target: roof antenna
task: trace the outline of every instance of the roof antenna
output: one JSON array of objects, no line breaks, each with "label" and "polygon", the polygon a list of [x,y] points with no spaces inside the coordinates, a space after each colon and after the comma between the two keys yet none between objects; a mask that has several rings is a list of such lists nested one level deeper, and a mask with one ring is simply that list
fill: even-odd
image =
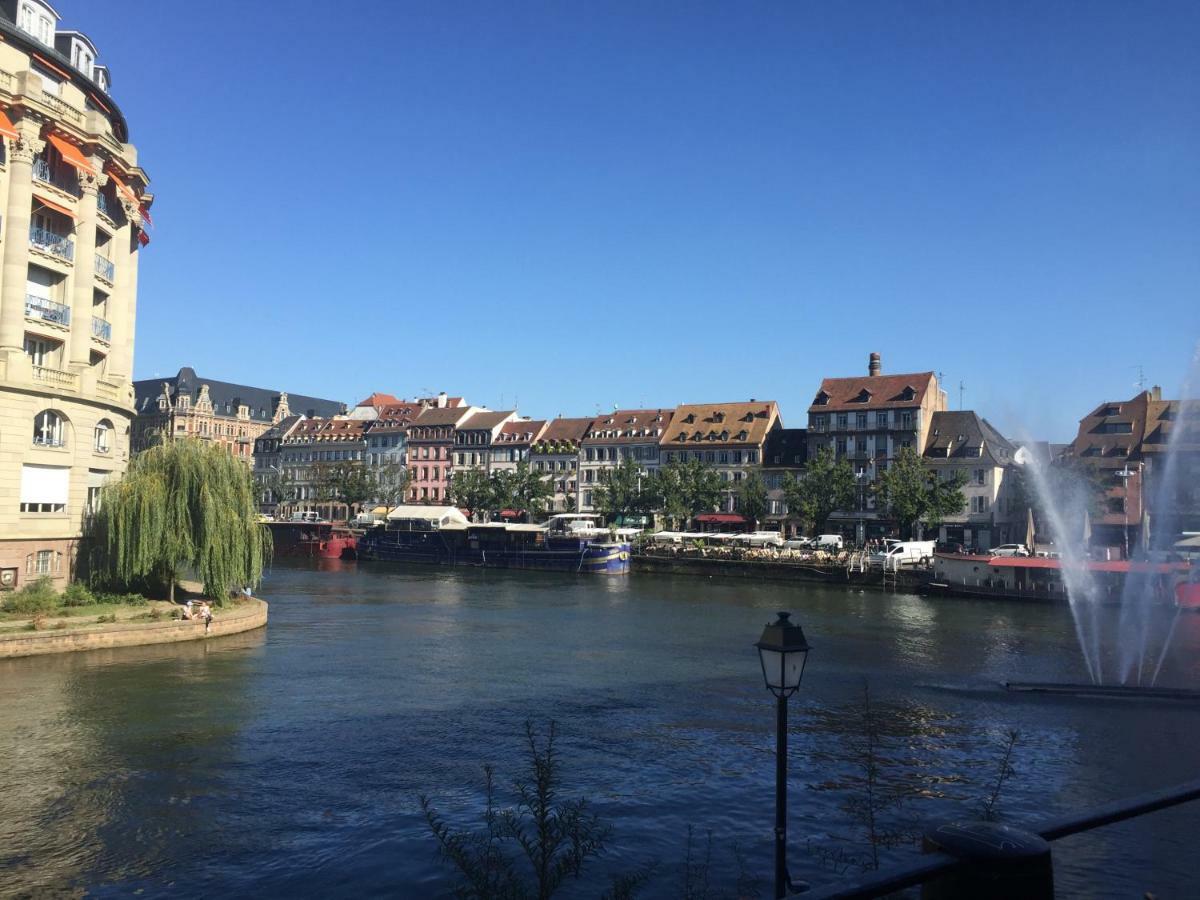
[{"label": "roof antenna", "polygon": [[959,387],[958,385],[959,393],[959,410],[961,411],[963,408],[963,394],[965,390],[965,386],[960,378]]},{"label": "roof antenna", "polygon": [[1144,373],[1144,366],[1140,364],[1133,367],[1137,370],[1138,376],[1135,383],[1140,389],[1144,391],[1146,386],[1146,379]]}]

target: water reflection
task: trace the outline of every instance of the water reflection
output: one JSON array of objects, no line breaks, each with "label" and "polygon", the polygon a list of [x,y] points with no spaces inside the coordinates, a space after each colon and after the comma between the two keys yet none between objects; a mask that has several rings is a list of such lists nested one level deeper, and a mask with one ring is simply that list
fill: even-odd
[{"label": "water reflection", "polygon": [[[1198,710],[1007,695],[994,690],[1003,679],[1078,680],[1081,673],[1069,613],[1059,607],[853,593],[835,588],[644,577],[614,579],[409,568],[322,561],[274,568],[263,590],[274,601],[268,630],[209,643],[0,663],[0,750],[13,786],[0,793],[0,896],[32,888],[85,887],[96,896],[254,894],[318,897],[394,893],[437,897],[449,891],[415,804],[418,793],[430,793],[447,814],[469,817],[478,810],[480,765],[491,760],[504,778],[517,770],[525,718],[558,720],[570,788],[591,797],[615,826],[614,858],[630,865],[657,859],[669,872],[681,861],[687,825],[713,831],[718,848],[739,842],[758,871],[770,872],[773,716],[751,644],[775,609],[794,609],[815,648],[792,718],[794,874],[816,880],[828,875],[804,850],[806,836],[854,834],[844,809],[856,731],[854,711],[865,681],[887,719],[897,769],[919,786],[912,808],[923,817],[969,812],[987,787],[1004,731],[1020,729],[1015,776],[1000,805],[1016,821],[1193,777]],[[1112,862],[1115,840],[1101,835],[1083,842],[1063,868],[1062,890],[1116,897],[1144,889],[1149,865],[1131,871]],[[1179,851],[1158,890],[1183,894],[1197,873],[1186,827],[1165,816],[1124,838],[1120,858]],[[1162,680],[1197,687],[1200,617],[1189,617],[1179,625],[1175,645],[1189,649],[1166,666]],[[647,889],[646,897],[677,897],[679,886],[667,878]]]}]

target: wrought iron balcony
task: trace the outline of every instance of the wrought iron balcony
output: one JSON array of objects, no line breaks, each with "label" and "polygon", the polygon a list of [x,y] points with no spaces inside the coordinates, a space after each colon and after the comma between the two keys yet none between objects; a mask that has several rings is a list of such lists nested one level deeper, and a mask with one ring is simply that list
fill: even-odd
[{"label": "wrought iron balcony", "polygon": [[111,344],[111,325],[107,320],[93,315],[92,320],[92,336]]},{"label": "wrought iron balcony", "polygon": [[48,160],[43,157],[34,158],[32,166],[32,174],[34,179],[59,189],[74,196],[78,196],[78,182],[73,170],[56,169]]},{"label": "wrought iron balcony", "polygon": [[114,282],[114,275],[115,267],[113,262],[96,252],[95,257],[95,273],[110,283]]},{"label": "wrought iron balcony", "polygon": [[111,209],[106,195],[102,192],[97,194],[97,210],[111,220],[114,219],[113,213]]},{"label": "wrought iron balcony", "polygon": [[30,233],[30,244],[34,247],[69,262],[73,262],[74,252],[74,244],[72,239],[45,229],[31,226]]},{"label": "wrought iron balcony", "polygon": [[70,323],[70,307],[64,304],[58,303],[45,298],[27,294],[25,301],[25,315],[68,327]]}]

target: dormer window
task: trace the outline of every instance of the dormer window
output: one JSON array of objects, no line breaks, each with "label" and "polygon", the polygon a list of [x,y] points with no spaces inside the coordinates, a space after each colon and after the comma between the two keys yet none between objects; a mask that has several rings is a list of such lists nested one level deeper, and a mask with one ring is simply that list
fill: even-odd
[{"label": "dormer window", "polygon": [[870,401],[871,396],[871,392],[864,388],[853,398],[852,402],[861,403],[866,403]]},{"label": "dormer window", "polygon": [[826,405],[830,398],[826,392],[820,391],[814,399],[814,405]]},{"label": "dormer window", "polygon": [[55,20],[57,16],[44,6],[32,0],[22,0],[18,16],[18,26],[23,30],[48,47],[52,47],[54,43]]},{"label": "dormer window", "polygon": [[752,412],[748,412],[740,418],[740,421],[747,422],[752,422],[754,418],[754,414]]},{"label": "dormer window", "polygon": [[906,386],[901,393],[900,399],[904,401],[912,401],[915,397],[915,389],[910,386]]},{"label": "dormer window", "polygon": [[725,418],[725,413],[718,410],[713,416],[713,421],[716,423],[722,423]]},{"label": "dormer window", "polygon": [[695,418],[694,414],[690,413],[684,417],[683,422],[686,424],[692,424],[695,422]]}]

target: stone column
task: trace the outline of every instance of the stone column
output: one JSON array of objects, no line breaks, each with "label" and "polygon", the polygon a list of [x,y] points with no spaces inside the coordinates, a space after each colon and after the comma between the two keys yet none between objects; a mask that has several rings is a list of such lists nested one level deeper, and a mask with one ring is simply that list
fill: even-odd
[{"label": "stone column", "polygon": [[[73,290],[71,299],[70,362],[72,367],[86,370],[90,363],[94,285],[97,208],[97,194],[107,179],[107,175],[76,170],[81,191],[77,206]],[[98,172],[100,165],[93,163]]]},{"label": "stone column", "polygon": [[23,119],[16,126],[20,136],[9,141],[8,163],[9,185],[8,203],[4,218],[4,242],[2,262],[2,287],[0,291],[0,351],[22,350],[24,341],[24,308],[28,269],[29,240],[32,194],[32,161],[46,144],[40,137],[40,123]]},{"label": "stone column", "polygon": [[108,365],[108,381],[123,384],[131,380],[136,309],[138,247],[134,223],[140,221],[140,210],[136,204],[124,200],[123,207],[127,221],[115,234],[112,242],[115,273],[114,286],[109,305],[109,318],[112,324],[112,340]]}]

